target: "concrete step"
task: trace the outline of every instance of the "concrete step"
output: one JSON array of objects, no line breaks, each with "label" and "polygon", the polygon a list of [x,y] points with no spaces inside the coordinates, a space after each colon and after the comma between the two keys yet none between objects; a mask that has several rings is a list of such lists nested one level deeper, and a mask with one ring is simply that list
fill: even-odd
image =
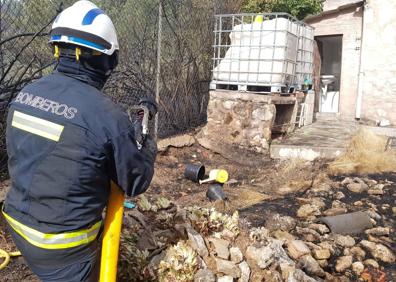
[{"label": "concrete step", "polygon": [[358,126],[355,122],[337,121],[327,121],[317,121],[311,125],[303,127],[297,130],[285,139],[273,141],[270,147],[270,154],[271,158],[279,159],[298,158],[311,161],[320,158],[336,158],[344,152],[350,139],[355,133],[358,127]]},{"label": "concrete step", "polygon": [[297,158],[309,161],[312,161],[318,158],[325,159],[333,159],[341,155],[345,151],[345,147],[332,147],[310,146],[299,145],[283,144],[274,144],[270,146],[270,157],[274,159],[280,159]]},{"label": "concrete step", "polygon": [[[344,152],[351,138],[360,126],[358,123],[339,120],[334,121],[328,120],[320,120],[309,126],[303,127],[294,132],[284,140],[276,141],[278,140],[273,141],[270,147],[270,157],[276,159],[299,158],[311,161],[318,158],[336,158]],[[377,134],[387,136],[391,138],[389,147],[396,149],[396,128],[392,127],[382,127],[362,126],[371,130]]]}]

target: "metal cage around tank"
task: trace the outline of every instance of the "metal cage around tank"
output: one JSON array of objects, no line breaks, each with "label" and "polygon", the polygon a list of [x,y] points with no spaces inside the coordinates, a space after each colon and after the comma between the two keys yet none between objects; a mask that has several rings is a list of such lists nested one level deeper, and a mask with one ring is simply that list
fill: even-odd
[{"label": "metal cage around tank", "polygon": [[307,86],[312,84],[313,80],[313,62],[314,54],[313,56],[314,46],[314,28],[302,22],[300,24],[299,34],[298,49],[297,56],[296,79],[296,83],[297,89],[302,90],[306,90]]},{"label": "metal cage around tank", "polygon": [[305,43],[310,42],[306,38],[305,24],[288,14],[284,13],[247,13],[243,14],[237,14],[215,15],[213,64],[211,89],[224,89],[245,91],[285,93],[293,92],[296,87],[303,83],[301,77],[305,76],[306,67],[305,58],[313,58],[312,53],[308,52],[309,47],[305,47]]}]

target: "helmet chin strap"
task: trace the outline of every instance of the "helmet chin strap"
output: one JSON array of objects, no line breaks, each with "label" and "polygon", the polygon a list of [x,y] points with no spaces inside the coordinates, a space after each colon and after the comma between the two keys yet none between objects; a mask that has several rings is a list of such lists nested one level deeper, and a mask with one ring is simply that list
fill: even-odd
[{"label": "helmet chin strap", "polygon": [[110,56],[104,54],[95,50],[89,50],[78,46],[68,45],[60,45],[54,44],[54,56],[58,61],[61,56],[73,59],[77,62],[82,63],[84,67],[94,72],[99,73],[103,76],[108,77],[111,75],[118,63],[118,54],[117,52]]}]

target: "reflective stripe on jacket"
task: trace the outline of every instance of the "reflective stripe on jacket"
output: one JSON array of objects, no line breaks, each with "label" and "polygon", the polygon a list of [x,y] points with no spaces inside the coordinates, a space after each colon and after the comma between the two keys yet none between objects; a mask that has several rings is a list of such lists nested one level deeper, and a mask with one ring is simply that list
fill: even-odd
[{"label": "reflective stripe on jacket", "polygon": [[29,227],[19,222],[8,215],[3,211],[3,214],[9,224],[13,229],[16,232],[31,244],[37,247],[47,249],[63,249],[70,248],[78,246],[89,243],[96,239],[100,229],[102,222],[100,221],[88,229],[85,229],[72,232],[56,234],[46,234]]}]

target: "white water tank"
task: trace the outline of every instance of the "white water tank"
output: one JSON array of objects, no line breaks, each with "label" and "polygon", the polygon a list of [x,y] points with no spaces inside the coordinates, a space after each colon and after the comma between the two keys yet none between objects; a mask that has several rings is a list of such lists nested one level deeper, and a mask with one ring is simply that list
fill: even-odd
[{"label": "white water tank", "polygon": [[[221,35],[216,37],[215,52],[215,66],[213,70],[213,80],[219,82],[227,82],[231,84],[266,85],[289,85],[295,83],[295,78],[296,70],[300,23],[285,16],[276,16],[271,19],[266,19],[262,22],[242,23],[234,26],[230,32],[229,37],[230,42],[228,47],[224,42],[221,26],[217,32]],[[229,48],[223,57],[221,55],[224,46]]]}]

